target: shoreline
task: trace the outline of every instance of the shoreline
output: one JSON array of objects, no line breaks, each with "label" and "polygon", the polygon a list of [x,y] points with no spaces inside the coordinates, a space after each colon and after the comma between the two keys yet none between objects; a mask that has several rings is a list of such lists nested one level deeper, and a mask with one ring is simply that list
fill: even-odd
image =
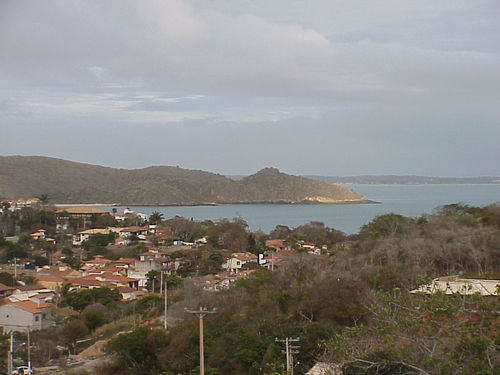
[{"label": "shoreline", "polygon": [[189,207],[215,206],[238,205],[347,205],[351,204],[355,205],[360,204],[381,204],[381,202],[367,199],[361,199],[359,200],[341,200],[332,202],[312,201],[309,200],[296,202],[286,201],[261,201],[247,202],[243,201],[229,202],[222,202],[218,203],[214,202],[190,203],[182,204],[183,203],[175,204],[146,204],[134,203],[130,204],[114,203],[54,203],[55,206],[59,208],[68,207],[123,207]]}]

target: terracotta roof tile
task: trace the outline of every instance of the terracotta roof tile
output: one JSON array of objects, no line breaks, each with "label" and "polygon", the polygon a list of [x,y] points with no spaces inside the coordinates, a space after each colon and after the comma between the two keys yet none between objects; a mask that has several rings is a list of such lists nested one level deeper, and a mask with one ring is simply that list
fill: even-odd
[{"label": "terracotta roof tile", "polygon": [[49,306],[48,304],[41,303],[41,304],[28,300],[23,301],[15,302],[9,300],[7,303],[34,314],[42,313],[43,312],[39,309]]}]

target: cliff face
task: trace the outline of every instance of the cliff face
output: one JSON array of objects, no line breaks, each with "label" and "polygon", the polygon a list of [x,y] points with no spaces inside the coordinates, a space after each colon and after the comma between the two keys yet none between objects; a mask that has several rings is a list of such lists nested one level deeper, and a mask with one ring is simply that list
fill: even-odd
[{"label": "cliff face", "polygon": [[360,203],[367,202],[364,198],[350,189],[311,179],[284,174],[273,168],[266,168],[237,182],[221,175],[207,172],[167,166],[157,166],[134,170],[118,169],[67,161],[53,158],[10,156],[0,158],[0,198],[25,198],[47,193],[53,202],[66,203],[112,203],[128,205],[191,205],[211,203]]}]

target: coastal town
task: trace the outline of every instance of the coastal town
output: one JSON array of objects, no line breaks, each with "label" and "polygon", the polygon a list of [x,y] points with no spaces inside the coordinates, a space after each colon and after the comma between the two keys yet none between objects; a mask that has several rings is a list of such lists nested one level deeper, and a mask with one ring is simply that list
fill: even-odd
[{"label": "coastal town", "polygon": [[[179,226],[193,225],[192,221],[181,218],[166,220],[157,211],[150,216],[127,208],[120,212],[115,209],[110,212],[96,207],[87,207],[79,205],[65,207],[49,204],[47,197],[36,198],[3,201],[0,211],[2,219],[0,231],[2,242],[8,249],[0,270],[1,279],[0,292],[3,297],[3,303],[0,307],[0,327],[5,334],[42,330],[60,324],[61,317],[56,318],[61,305],[72,306],[64,301],[64,296],[75,295],[83,291],[107,289],[118,300],[124,303],[157,296],[186,281],[201,290],[211,292],[225,290],[238,281],[246,279],[258,269],[273,271],[279,269],[281,264],[302,254],[320,255],[329,253],[328,244],[314,244],[299,239],[292,241],[276,238],[262,234],[246,234],[244,221],[237,220],[222,222],[229,228],[215,235],[210,231],[197,229],[179,231]],[[243,235],[243,243],[239,237],[232,242],[225,243],[223,238],[229,234],[237,237]],[[215,228],[222,223],[211,223],[208,227]],[[13,352],[10,361],[11,371],[14,356]],[[341,245],[349,245],[347,238]]]},{"label": "coastal town", "polygon": [[500,77],[500,2],[492,0],[276,1],[119,0],[3,0],[0,11],[0,375],[500,375]]},{"label": "coastal town", "polygon": [[[31,257],[9,259],[10,263],[3,266],[3,270],[35,279],[38,284],[56,293],[66,283],[70,283],[72,288],[77,290],[86,288],[103,287],[117,288],[121,291],[123,300],[140,297],[147,293],[148,274],[157,272],[168,275],[179,275],[179,269],[186,268],[198,270],[197,259],[208,241],[206,236],[185,241],[176,237],[168,225],[161,223],[161,219],[128,209],[121,212],[111,212],[93,207],[75,206],[55,209],[55,226],[45,225],[29,234],[28,243],[32,250]],[[205,290],[217,290],[228,287],[234,281],[246,277],[254,270],[259,267],[271,270],[278,267],[283,260],[296,256],[301,252],[319,255],[329,249],[326,245],[319,246],[300,240],[293,244],[279,239],[267,239],[263,242],[265,251],[259,253],[231,251],[231,249],[221,249],[223,255],[216,267],[221,271],[197,279],[198,284]],[[121,249],[135,245],[145,250],[129,258],[107,259],[104,255],[89,255],[85,250],[84,244],[99,241],[108,241],[103,247],[119,255]],[[5,211],[15,212],[27,208],[40,207],[39,199],[32,199],[4,203]],[[95,223],[100,221],[104,222],[112,220],[116,226],[104,226]],[[19,236],[9,236],[6,241],[19,242]]]},{"label": "coastal town", "polygon": [[[149,215],[127,208],[120,212],[114,207],[110,211],[94,206],[52,204],[48,196],[44,195],[37,198],[2,201],[0,210],[0,291],[2,299],[0,306],[0,322],[4,343],[12,348],[5,353],[5,367],[9,374],[53,373],[75,365],[82,374],[100,373],[95,369],[111,360],[110,354],[124,349],[112,346],[132,327],[148,327],[169,332],[186,324],[186,308],[201,305],[246,288],[256,288],[272,274],[278,284],[282,277],[321,279],[312,283],[309,294],[322,290],[322,282],[330,283],[334,274],[337,286],[324,294],[344,290],[342,316],[349,312],[355,320],[362,319],[365,309],[359,301],[372,288],[388,288],[382,285],[399,285],[392,278],[405,279],[405,274],[392,275],[386,265],[382,274],[362,274],[363,283],[344,276],[347,264],[335,270],[336,265],[354,257],[376,237],[400,230],[393,225],[412,227],[420,223],[403,217],[387,215],[376,219],[357,235],[347,235],[316,221],[294,228],[278,225],[269,234],[249,231],[245,222],[239,218],[200,222],[180,217],[166,218],[156,211]],[[443,272],[433,278],[417,276],[407,290],[415,299],[422,295],[477,296],[488,299],[497,298],[500,288],[500,280],[492,278],[454,276]],[[458,204],[442,207],[442,215],[461,214],[467,210],[481,220],[498,215],[498,205],[478,211]],[[308,374],[342,374],[339,362],[309,361],[303,371]],[[320,309],[308,307],[300,311],[299,319],[311,322],[321,316]],[[286,358],[285,373],[292,373],[294,362],[291,349]],[[270,298],[283,309],[287,293]],[[496,267],[494,262],[481,261],[485,270]],[[293,336],[277,341],[290,345],[295,342]],[[327,274],[320,270],[333,267]],[[386,246],[382,254],[387,258]]]}]

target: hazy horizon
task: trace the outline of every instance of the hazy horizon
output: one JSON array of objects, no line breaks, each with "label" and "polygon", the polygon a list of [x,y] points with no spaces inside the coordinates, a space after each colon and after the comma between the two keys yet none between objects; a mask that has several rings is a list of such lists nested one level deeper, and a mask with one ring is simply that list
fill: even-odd
[{"label": "hazy horizon", "polygon": [[[133,168],[120,168],[102,164],[88,163],[69,159],[55,158],[58,159],[73,162],[109,168],[120,169],[137,170],[152,167],[175,167],[192,170],[199,170],[201,171],[220,174],[230,178],[242,178],[253,174],[265,168],[277,168],[280,172],[293,175],[294,173],[278,168],[272,165],[265,166],[259,169],[246,174],[239,173],[231,174],[223,174],[216,171],[206,170],[194,167],[195,168],[186,168],[181,165],[153,164],[141,166]],[[337,177],[341,178],[358,177],[418,177],[441,178],[496,178],[500,176],[459,176],[440,176],[405,174],[397,175],[399,174],[386,174],[346,175],[338,175],[312,174],[304,173],[302,174],[294,174],[306,177]],[[10,155],[0,155],[7,157],[11,156],[32,157],[47,157],[52,158],[52,156],[42,155],[25,155],[14,154]]]},{"label": "hazy horizon", "polygon": [[137,169],[153,165],[171,165],[229,175],[248,175],[270,165],[293,175],[351,176],[380,175],[447,177],[500,176],[500,27],[500,2],[491,0],[440,0],[429,2],[402,0],[305,1],[223,0],[108,1],[86,0],[20,0],[0,2],[0,155],[40,155],[117,168]]}]

